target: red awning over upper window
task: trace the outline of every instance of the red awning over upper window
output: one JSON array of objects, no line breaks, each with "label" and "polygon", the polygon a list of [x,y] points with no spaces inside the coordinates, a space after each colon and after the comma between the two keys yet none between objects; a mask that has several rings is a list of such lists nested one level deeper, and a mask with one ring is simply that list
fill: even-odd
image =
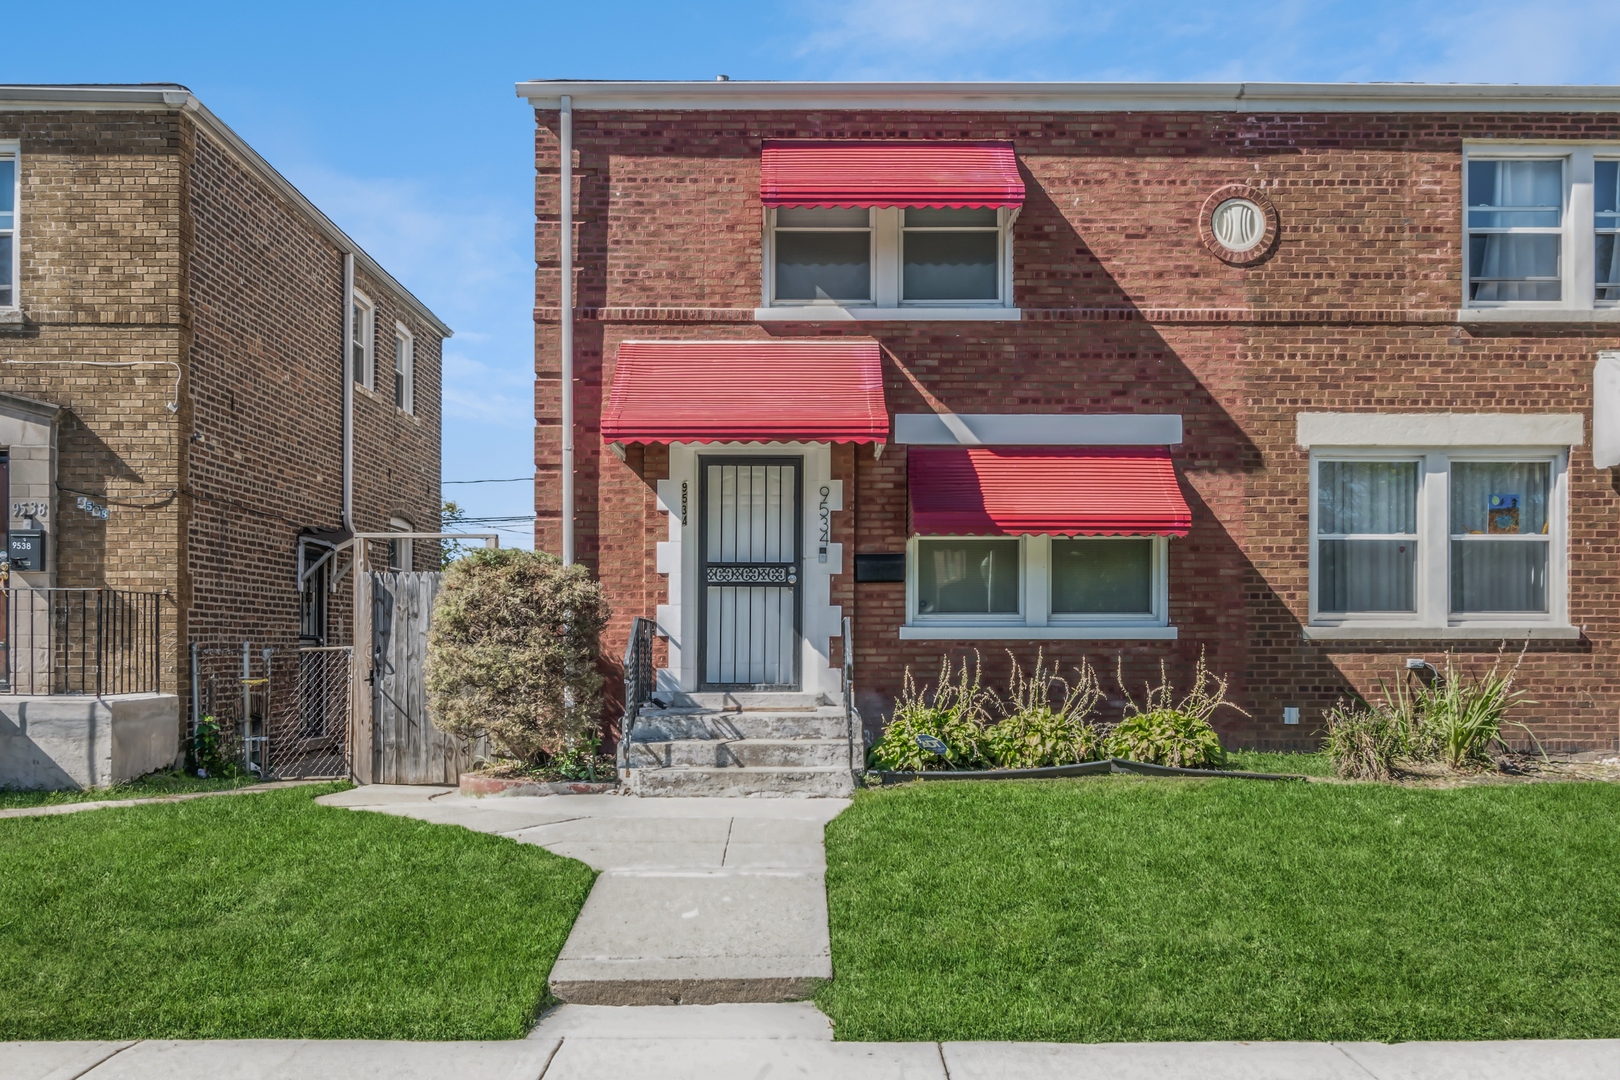
[{"label": "red awning over upper window", "polygon": [[1090,447],[913,447],[907,450],[912,533],[923,535],[1096,535],[1151,534],[1185,537],[1191,525],[1191,512],[1181,493],[1169,452],[1159,447],[1102,448]]},{"label": "red awning over upper window", "polygon": [[625,342],[620,345],[611,391],[601,420],[604,441],[629,443],[813,441],[866,443],[887,441],[889,422],[884,399],[880,348],[872,339],[842,339],[834,341],[735,341]]},{"label": "red awning over upper window", "polygon": [[897,140],[846,142],[814,141],[765,141],[762,154],[761,197],[767,207],[903,207],[996,208],[1021,206],[1026,195],[1011,142],[922,142]]}]

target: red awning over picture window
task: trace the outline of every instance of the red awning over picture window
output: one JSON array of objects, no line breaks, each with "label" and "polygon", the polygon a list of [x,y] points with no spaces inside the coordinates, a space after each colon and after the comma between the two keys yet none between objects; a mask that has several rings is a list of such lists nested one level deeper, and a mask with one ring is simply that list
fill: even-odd
[{"label": "red awning over picture window", "polygon": [[827,141],[765,141],[762,152],[761,197],[767,207],[877,207],[1010,208],[1022,205],[1026,193],[1011,142]]},{"label": "red awning over picture window", "polygon": [[623,342],[619,347],[611,391],[602,418],[603,440],[623,443],[824,441],[879,444],[888,440],[889,422],[883,391],[881,351],[872,339],[843,339],[831,341]]},{"label": "red awning over picture window", "polygon": [[1148,534],[1185,537],[1191,525],[1191,511],[1183,498],[1169,453],[1161,447],[913,447],[907,450],[912,533],[923,535],[1101,535]]}]

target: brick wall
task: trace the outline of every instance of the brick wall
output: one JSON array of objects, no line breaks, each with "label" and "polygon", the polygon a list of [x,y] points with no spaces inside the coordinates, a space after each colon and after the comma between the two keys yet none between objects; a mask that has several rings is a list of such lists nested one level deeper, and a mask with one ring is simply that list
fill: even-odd
[{"label": "brick wall", "polygon": [[[1325,706],[1394,674],[1406,654],[1442,658],[1444,644],[1307,643],[1308,455],[1295,445],[1295,413],[1306,410],[1587,412],[1595,352],[1620,347],[1620,331],[1570,328],[1463,329],[1451,320],[1461,295],[1461,149],[1464,138],[1620,140],[1620,116],[1130,114],[612,113],[575,113],[577,324],[577,542],[581,560],[598,566],[618,613],[605,652],[616,658],[630,615],[649,614],[665,588],[650,556],[604,538],[664,535],[652,491],[668,460],[649,451],[622,462],[602,451],[597,420],[618,342],[628,338],[875,336],[883,344],[890,411],[1181,412],[1187,439],[1174,453],[1195,518],[1191,536],[1171,542],[1170,617],[1182,635],[1177,643],[1044,642],[1045,656],[1067,666],[1086,656],[1111,676],[1117,659],[1136,688],[1165,660],[1182,680],[1203,648],[1250,718],[1229,714],[1222,727],[1240,745],[1301,745]],[[777,137],[1003,138],[1016,141],[1029,193],[1015,230],[1015,297],[1023,323],[755,324],[760,278],[759,143]],[[1582,641],[1532,645],[1522,681],[1541,704],[1523,710],[1549,749],[1620,746],[1620,615],[1616,611],[1620,485],[1581,448],[1570,459],[1571,621],[1585,630]],[[556,113],[537,113],[537,544],[558,548]],[[847,576],[833,588],[857,627],[857,683],[867,715],[886,710],[907,666],[930,679],[948,642],[899,642],[903,586],[853,583]],[[905,449],[894,446],[877,459],[865,448],[840,448],[834,470],[854,473],[839,528],[853,532],[853,551],[901,551],[906,532]],[[1273,256],[1249,270],[1223,265],[1198,240],[1198,212],[1211,191],[1230,182],[1262,187],[1277,207],[1283,231]],[[1488,666],[1496,647],[1468,643],[1452,650],[1466,667]],[[1004,643],[978,644],[992,681],[1005,675]],[[1283,705],[1301,707],[1300,728],[1280,724]],[[1007,643],[1027,664],[1037,643]]]},{"label": "brick wall", "polygon": [[[294,537],[306,526],[336,528],[341,524],[342,257],[330,240],[207,132],[176,113],[0,113],[0,139],[21,141],[20,288],[24,325],[0,330],[0,362],[1,390],[61,405],[58,484],[54,521],[56,584],[164,591],[162,682],[166,689],[186,688],[186,644],[291,644],[298,636]],[[377,305],[377,392],[356,389],[355,517],[361,531],[387,531],[394,516],[432,532],[439,517],[441,340],[390,287],[361,273],[357,284]],[[394,408],[393,342],[396,319],[415,336],[415,415]],[[349,640],[348,579],[333,602],[332,641]],[[104,523],[73,506],[80,492],[110,506]],[[427,569],[435,554],[432,544],[418,544],[417,566]]]}]

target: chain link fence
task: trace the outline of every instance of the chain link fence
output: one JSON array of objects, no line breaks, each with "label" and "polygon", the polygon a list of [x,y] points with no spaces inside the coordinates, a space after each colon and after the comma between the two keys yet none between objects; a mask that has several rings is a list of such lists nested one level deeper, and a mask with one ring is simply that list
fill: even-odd
[{"label": "chain link fence", "polygon": [[337,778],[351,775],[349,738],[351,646],[254,648],[250,642],[234,646],[193,646],[193,747],[199,726],[217,734],[219,756],[263,779]]}]

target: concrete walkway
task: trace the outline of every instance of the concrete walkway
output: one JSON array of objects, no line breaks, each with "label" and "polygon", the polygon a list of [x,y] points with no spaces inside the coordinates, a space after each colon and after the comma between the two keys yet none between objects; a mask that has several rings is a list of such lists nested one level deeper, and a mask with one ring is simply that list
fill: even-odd
[{"label": "concrete walkway", "polygon": [[[805,1005],[724,1005],[649,1009],[626,1008],[555,1014],[527,1041],[466,1043],[262,1040],[256,1041],[0,1044],[0,1077],[10,1080],[438,1080],[597,1080],[756,1080],[763,1077],[827,1078],[831,1080],[1235,1080],[1613,1080],[1620,1075],[1620,1041],[1461,1043],[1249,1043],[1046,1044],[1030,1043],[833,1043],[830,1031],[806,1022]],[[723,1030],[748,1037],[716,1037]]]},{"label": "concrete walkway", "polygon": [[816,981],[832,977],[824,879],[823,828],[850,803],[837,799],[683,798],[638,799],[618,795],[464,798],[451,789],[373,785],[321,797],[325,804],[395,814],[511,837],[580,860],[601,873],[551,973],[552,992],[566,1002],[590,1005],[698,1005],[731,1002],[783,1002],[807,997]]}]

